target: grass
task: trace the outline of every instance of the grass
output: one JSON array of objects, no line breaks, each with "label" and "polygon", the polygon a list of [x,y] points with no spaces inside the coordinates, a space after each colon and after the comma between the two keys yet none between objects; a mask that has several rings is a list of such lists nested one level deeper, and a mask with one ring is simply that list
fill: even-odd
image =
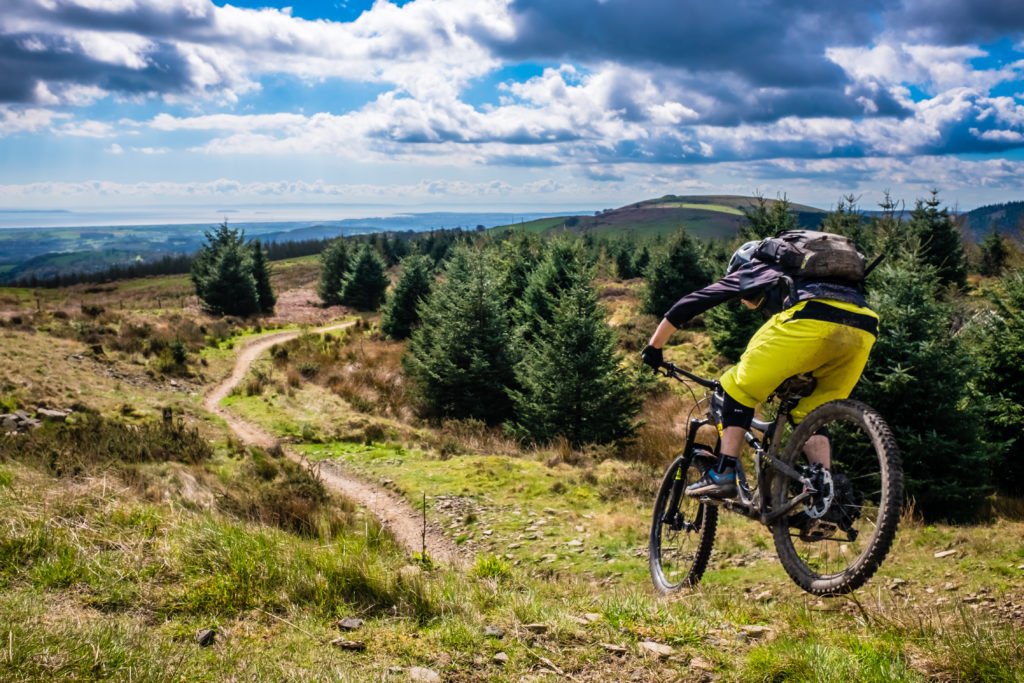
[{"label": "grass", "polygon": [[658,208],[674,208],[693,209],[717,212],[740,216],[745,215],[742,211],[734,207],[713,203],[705,204],[681,202],[669,202],[653,205]]},{"label": "grass", "polygon": [[[922,524],[908,517],[881,572],[853,597],[823,601],[798,591],[779,566],[768,531],[734,515],[723,514],[711,566],[701,586],[672,599],[656,596],[648,583],[646,549],[649,509],[661,468],[677,446],[690,399],[667,390],[653,395],[636,450],[617,460],[608,450],[523,449],[482,425],[460,422],[431,427],[395,410],[394,369],[401,348],[360,332],[326,338],[310,335],[259,362],[245,389],[224,404],[290,441],[311,460],[332,459],[419,504],[426,493],[429,516],[473,557],[466,572],[416,564],[363,513],[328,494],[308,472],[268,452],[244,450],[213,423],[199,422],[202,388],[228,372],[240,343],[261,332],[235,326],[189,358],[196,375],[188,392],[148,376],[139,352],[108,352],[104,361],[87,357],[81,341],[9,326],[0,331],[0,395],[5,406],[89,402],[109,420],[126,404],[137,414],[120,418],[137,432],[107,425],[80,467],[54,469],[44,454],[75,451],[54,426],[5,450],[0,462],[0,680],[403,680],[412,666],[430,667],[448,681],[611,680],[836,681],[1024,680],[1024,589],[1024,523],[1005,519],[976,528]],[[123,437],[131,433],[153,442],[146,424],[170,404],[213,445],[201,458],[189,458],[181,448],[140,454]],[[140,309],[115,310],[122,322],[173,327],[173,313],[154,306],[167,283],[138,284]],[[718,363],[702,334],[692,331],[668,355],[714,373]],[[636,338],[646,323],[630,313],[635,287],[606,289],[619,326]],[[65,301],[69,324],[111,325],[111,309],[89,322],[73,293],[44,293],[43,307]],[[315,262],[283,266],[277,275],[305,288]],[[673,647],[665,661],[640,649],[646,639]],[[330,644],[337,637],[364,642],[365,652],[349,652]],[[355,632],[341,632],[334,622],[348,615],[365,620]],[[211,627],[219,634],[211,647],[197,645],[196,633]],[[26,298],[19,316],[31,313],[36,300]]]}]

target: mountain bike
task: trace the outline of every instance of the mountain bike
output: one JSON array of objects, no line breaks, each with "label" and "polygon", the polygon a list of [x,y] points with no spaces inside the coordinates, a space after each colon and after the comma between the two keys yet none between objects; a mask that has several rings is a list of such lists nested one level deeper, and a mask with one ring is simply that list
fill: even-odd
[{"label": "mountain bike", "polygon": [[[655,588],[666,594],[697,584],[706,570],[712,552],[720,508],[741,514],[770,528],[780,561],[791,578],[805,591],[824,597],[847,593],[859,588],[875,573],[892,545],[901,513],[903,494],[903,473],[897,444],[883,417],[864,403],[846,399],[829,402],[813,410],[793,430],[787,430],[791,410],[815,389],[813,377],[803,375],[787,379],[768,400],[776,410],[773,420],[755,419],[744,438],[752,450],[752,476],[748,479],[741,457],[737,470],[737,496],[726,499],[685,496],[685,488],[717,464],[724,394],[718,381],[704,378],[665,362],[658,374],[686,383],[705,416],[690,418],[684,450],[667,468],[656,499],[649,540],[649,565]],[[829,436],[831,466],[811,462],[803,450],[809,439],[817,435]],[[697,442],[698,432],[707,425],[716,429],[713,448]],[[705,388],[708,392],[699,400],[690,382]]]}]

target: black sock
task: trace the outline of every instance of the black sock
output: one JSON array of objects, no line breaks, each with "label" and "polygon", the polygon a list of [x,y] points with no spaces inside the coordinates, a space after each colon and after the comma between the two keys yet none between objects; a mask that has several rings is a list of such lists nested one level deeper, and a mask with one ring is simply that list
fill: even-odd
[{"label": "black sock", "polygon": [[732,456],[727,456],[723,454],[720,457],[715,469],[719,473],[723,472],[727,469],[733,468],[734,470],[737,465],[737,458]]}]

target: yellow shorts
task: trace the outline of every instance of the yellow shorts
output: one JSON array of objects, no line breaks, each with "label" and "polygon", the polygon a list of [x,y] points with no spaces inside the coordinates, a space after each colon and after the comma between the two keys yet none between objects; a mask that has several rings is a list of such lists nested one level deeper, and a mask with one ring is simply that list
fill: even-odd
[{"label": "yellow shorts", "polygon": [[[811,301],[804,301],[771,317],[752,337],[738,363],[725,372],[720,381],[726,392],[738,402],[748,407],[757,407],[786,379],[797,374],[810,373],[818,380],[814,392],[801,400],[792,412],[793,421],[799,422],[813,409],[829,401],[848,397],[860,378],[876,336],[868,331],[840,323],[793,317]],[[879,316],[869,309],[834,300],[815,299],[839,310],[872,317],[876,322]]]}]

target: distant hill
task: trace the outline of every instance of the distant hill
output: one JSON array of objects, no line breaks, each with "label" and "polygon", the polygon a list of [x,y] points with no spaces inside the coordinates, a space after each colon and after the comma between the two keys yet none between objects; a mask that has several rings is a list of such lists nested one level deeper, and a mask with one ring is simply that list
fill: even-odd
[{"label": "distant hill", "polygon": [[[614,209],[608,209],[592,215],[575,215],[541,219],[502,227],[496,229],[516,229],[531,232],[546,232],[565,230],[575,233],[605,236],[629,235],[633,237],[653,237],[670,234],[683,227],[691,234],[699,238],[732,239],[745,221],[744,210],[756,206],[757,198],[728,195],[694,196],[666,195],[660,198],[642,201]],[[798,204],[791,204],[800,224],[805,227],[817,227],[827,214],[824,210]],[[778,200],[765,200],[771,205]]]},{"label": "distant hill", "polygon": [[1024,238],[1024,201],[1014,201],[1005,203],[989,205],[977,208],[960,216],[960,225],[965,234],[972,236],[977,242],[983,240],[994,228],[1004,235],[1014,237],[1019,240]]}]

